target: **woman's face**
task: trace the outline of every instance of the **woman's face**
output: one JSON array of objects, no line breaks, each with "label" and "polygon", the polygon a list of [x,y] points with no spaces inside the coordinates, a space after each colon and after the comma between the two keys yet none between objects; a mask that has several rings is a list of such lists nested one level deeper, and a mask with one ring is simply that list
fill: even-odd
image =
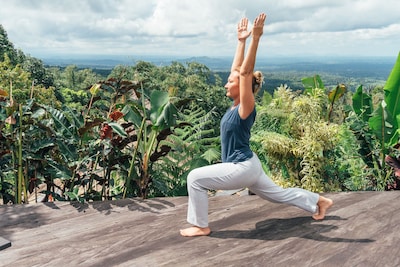
[{"label": "woman's face", "polygon": [[233,71],[228,78],[228,80],[224,87],[225,87],[226,91],[226,96],[227,96],[232,99],[236,99],[240,96],[239,83],[239,74],[237,71]]}]

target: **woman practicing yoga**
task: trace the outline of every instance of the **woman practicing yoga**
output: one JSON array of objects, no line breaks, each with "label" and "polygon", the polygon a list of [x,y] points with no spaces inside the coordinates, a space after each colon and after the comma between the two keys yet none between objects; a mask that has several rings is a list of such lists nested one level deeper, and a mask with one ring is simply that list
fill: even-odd
[{"label": "woman practicing yoga", "polygon": [[[208,222],[208,190],[229,190],[247,188],[262,198],[267,200],[296,206],[313,214],[314,220],[322,220],[328,208],[332,206],[333,200],[300,188],[289,188],[285,189],[275,184],[263,171],[261,163],[256,154],[252,152],[249,145],[250,131],[256,117],[255,102],[255,95],[262,85],[263,77],[261,72],[254,72],[257,49],[263,30],[266,15],[262,12],[255,20],[251,31],[248,31],[248,19],[244,18],[239,22],[237,30],[238,42],[229,78],[225,86],[227,96],[233,100],[233,104],[227,111],[221,121],[221,131],[222,163],[215,164],[195,169],[189,173],[187,183],[189,199],[188,204],[187,221],[193,226],[180,230],[181,236],[198,236],[209,235],[211,231]],[[245,50],[246,40],[251,34],[251,40],[245,57]]]}]

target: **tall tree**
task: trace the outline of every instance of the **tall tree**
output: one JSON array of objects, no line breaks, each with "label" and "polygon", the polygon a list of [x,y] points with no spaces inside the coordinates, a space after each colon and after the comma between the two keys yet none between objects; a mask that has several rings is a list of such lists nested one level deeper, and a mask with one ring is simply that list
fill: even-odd
[{"label": "tall tree", "polygon": [[14,47],[13,43],[10,41],[9,41],[7,33],[1,24],[0,25],[0,61],[4,61],[4,55],[7,54],[11,61],[14,65],[17,63],[17,52]]},{"label": "tall tree", "polygon": [[25,70],[31,74],[31,77],[35,85],[42,85],[46,88],[50,88],[49,87],[54,85],[54,78],[52,74],[45,67],[42,61],[42,60],[29,56],[25,56],[23,62],[21,63],[24,70]]}]

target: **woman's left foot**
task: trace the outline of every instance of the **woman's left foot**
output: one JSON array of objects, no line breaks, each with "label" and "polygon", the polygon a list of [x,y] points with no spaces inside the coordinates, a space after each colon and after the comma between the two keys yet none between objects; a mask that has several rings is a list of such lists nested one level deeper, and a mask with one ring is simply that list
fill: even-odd
[{"label": "woman's left foot", "polygon": [[193,226],[185,229],[181,229],[180,232],[181,235],[187,237],[201,236],[205,236],[209,235],[211,231],[209,227],[201,228],[202,227]]}]

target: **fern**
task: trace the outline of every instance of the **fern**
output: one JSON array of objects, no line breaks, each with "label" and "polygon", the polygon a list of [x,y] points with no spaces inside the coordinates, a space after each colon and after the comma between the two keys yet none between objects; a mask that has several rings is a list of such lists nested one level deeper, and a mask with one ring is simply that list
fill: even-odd
[{"label": "fern", "polygon": [[192,169],[210,164],[220,159],[220,153],[218,148],[218,138],[213,135],[213,130],[206,128],[212,122],[213,116],[213,112],[207,112],[198,108],[186,111],[182,116],[182,120],[192,122],[184,128],[178,128],[174,130],[174,134],[169,136],[159,144],[170,146],[172,149],[166,158],[165,157],[153,167],[158,178],[156,183],[154,183],[154,190],[151,192],[152,196],[162,195],[167,196],[187,195],[186,184],[187,175]]}]

